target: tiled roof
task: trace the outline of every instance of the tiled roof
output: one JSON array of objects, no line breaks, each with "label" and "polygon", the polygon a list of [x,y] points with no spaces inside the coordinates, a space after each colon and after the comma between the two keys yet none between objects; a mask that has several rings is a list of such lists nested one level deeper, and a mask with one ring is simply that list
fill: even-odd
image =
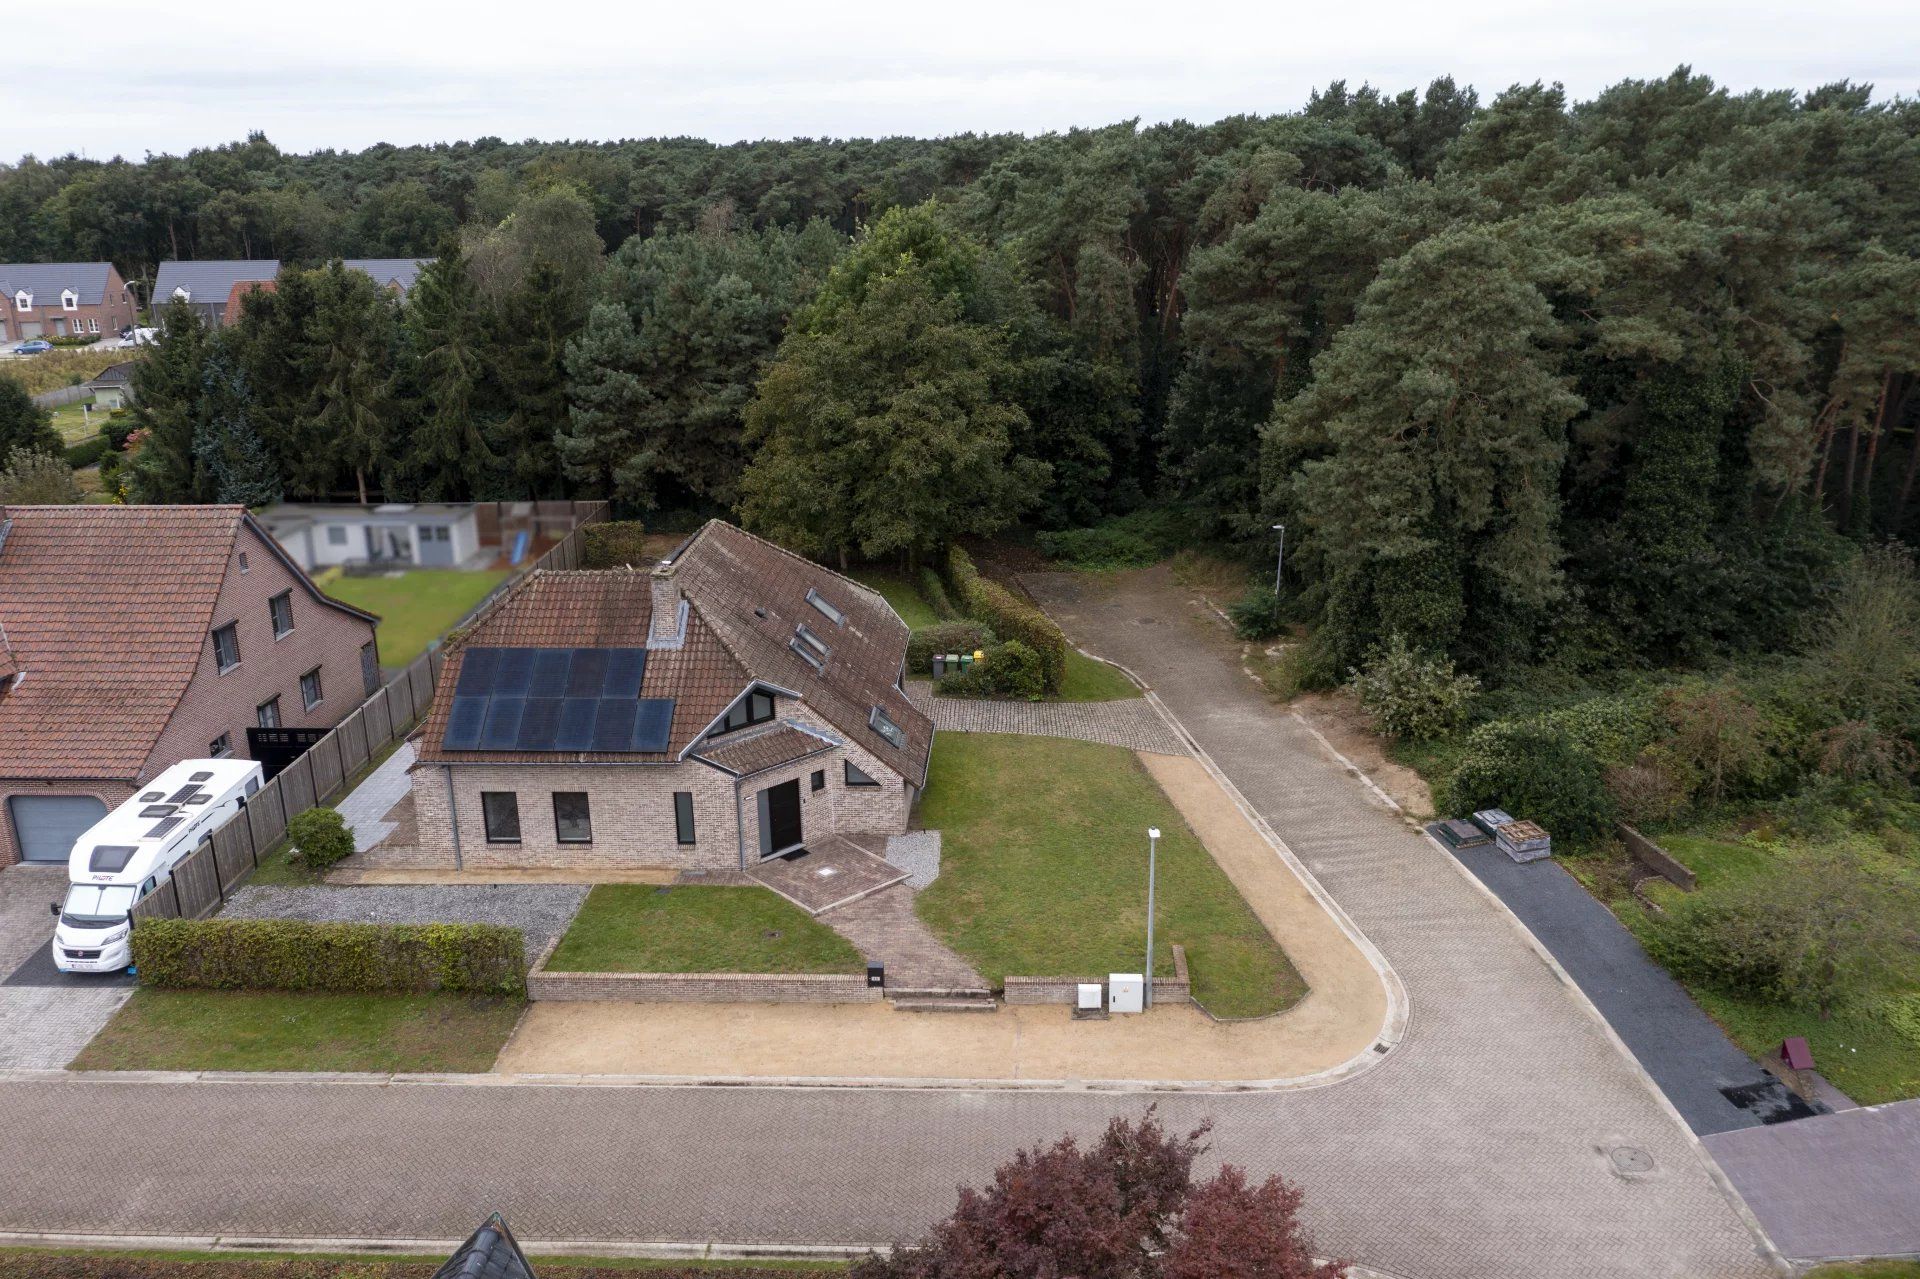
[{"label": "tiled roof", "polygon": [[50,309],[59,311],[61,294],[67,289],[74,290],[80,305],[97,305],[103,302],[111,270],[111,263],[102,261],[73,263],[0,263],[0,294],[4,294],[10,309],[15,293],[24,290],[32,295],[35,310]]},{"label": "tiled roof", "polygon": [[129,360],[111,365],[104,369],[86,385],[91,386],[108,387],[130,383],[136,361]]},{"label": "tiled roof", "polygon": [[701,745],[693,754],[737,776],[743,776],[790,763],[826,749],[835,744],[826,739],[788,724],[778,724],[764,731],[750,731],[726,735]]},{"label": "tiled roof", "polygon": [[280,267],[278,259],[262,260],[207,260],[165,261],[159,264],[151,297],[155,309],[165,307],[178,287],[187,289],[194,305],[226,305],[236,284],[245,281],[271,281],[277,277]]},{"label": "tiled roof", "polygon": [[246,298],[255,292],[273,293],[277,291],[277,279],[269,280],[240,280],[233,285],[228,295],[222,317],[223,325],[233,325],[238,323],[243,313]]},{"label": "tiled roof", "polygon": [[[247,517],[241,506],[14,506],[0,509],[10,526],[0,548],[0,625],[21,678],[0,697],[0,775],[16,778],[133,778],[144,765],[198,666],[235,540]],[[317,599],[370,618],[322,595],[309,585]]]},{"label": "tiled roof", "polygon": [[395,288],[403,296],[411,290],[421,270],[435,259],[421,258],[348,259],[342,262],[346,269],[362,271],[372,277],[378,286]]}]

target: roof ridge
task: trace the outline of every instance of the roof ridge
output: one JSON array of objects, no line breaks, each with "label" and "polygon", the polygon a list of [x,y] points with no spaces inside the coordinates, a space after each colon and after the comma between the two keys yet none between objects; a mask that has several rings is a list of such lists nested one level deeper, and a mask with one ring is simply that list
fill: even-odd
[{"label": "roof ridge", "polygon": [[766,537],[719,517],[710,517],[698,532],[682,546],[671,560],[675,570],[685,555],[709,529],[717,525],[737,533],[811,569],[819,570],[863,593],[889,610],[905,626],[904,620],[879,591],[825,564],[794,551]]}]

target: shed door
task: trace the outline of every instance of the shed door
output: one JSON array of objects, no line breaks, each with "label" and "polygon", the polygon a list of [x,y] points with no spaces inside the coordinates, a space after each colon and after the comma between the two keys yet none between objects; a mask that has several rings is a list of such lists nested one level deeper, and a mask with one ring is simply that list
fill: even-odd
[{"label": "shed door", "polygon": [[106,806],[99,799],[87,796],[13,796],[8,802],[9,812],[24,860],[32,862],[66,862],[76,839],[107,814]]}]

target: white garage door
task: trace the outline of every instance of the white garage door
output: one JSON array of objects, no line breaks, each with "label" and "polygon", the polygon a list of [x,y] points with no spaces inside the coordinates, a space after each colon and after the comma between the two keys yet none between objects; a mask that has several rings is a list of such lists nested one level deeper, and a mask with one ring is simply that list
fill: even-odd
[{"label": "white garage door", "polygon": [[43,862],[66,862],[75,839],[106,815],[106,805],[96,798],[81,796],[14,796],[8,802],[11,820],[25,860]]}]

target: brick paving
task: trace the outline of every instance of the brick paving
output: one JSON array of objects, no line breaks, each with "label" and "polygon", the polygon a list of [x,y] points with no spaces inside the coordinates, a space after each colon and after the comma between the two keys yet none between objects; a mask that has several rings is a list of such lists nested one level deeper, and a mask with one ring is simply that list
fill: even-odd
[{"label": "brick paving", "polygon": [[760,861],[746,870],[749,879],[766,887],[813,915],[820,915],[857,896],[877,891],[905,879],[905,872],[889,864],[880,854],[884,849],[883,836],[830,836],[809,841],[804,854]]},{"label": "brick paving", "polygon": [[17,863],[0,869],[0,977],[7,976],[52,936],[54,925],[48,905],[64,898],[68,882],[66,864]]},{"label": "brick paving", "polygon": [[908,681],[910,697],[930,715],[938,731],[1004,733],[1070,738],[1160,754],[1187,755],[1191,751],[1143,697],[1106,702],[1060,703],[986,700],[933,697],[930,681]]},{"label": "brick paving", "polygon": [[0,986],[0,1070],[62,1070],[107,1022],[132,993],[132,988],[124,985],[97,989],[76,989],[64,986]]},{"label": "brick paving", "polygon": [[852,942],[865,959],[886,964],[886,986],[896,989],[984,990],[986,981],[960,956],[945,945],[922,923],[913,907],[913,890],[903,882],[822,914],[818,919]]},{"label": "brick paving", "polygon": [[411,781],[407,771],[415,761],[415,751],[411,742],[404,742],[335,807],[354,835],[356,853],[364,853],[395,832],[395,823],[386,819],[397,804],[411,795]]},{"label": "brick paving", "polygon": [[[1185,617],[1183,593],[1158,570],[1109,580],[1088,592],[1058,578],[1036,580],[1041,596],[1083,644],[1136,668],[1397,969],[1412,1002],[1408,1037],[1375,1069],[1339,1085],[1296,1092],[1160,1096],[1160,1111],[1172,1126],[1213,1120],[1212,1156],[1298,1181],[1320,1249],[1386,1272],[1435,1279],[1762,1277],[1774,1272],[1686,1132],[1504,912],[1439,851],[1370,798],[1295,720],[1269,705],[1215,633]],[[1139,1114],[1147,1099],[1123,1094],[876,1089],[391,1086],[287,1081],[174,1083],[91,1078],[84,1082],[0,1081],[0,1229],[461,1238],[480,1204],[505,1211],[523,1238],[875,1243],[909,1236],[952,1207],[955,1183],[979,1181],[1015,1148],[1068,1130],[1092,1135],[1114,1114]],[[1627,1146],[1651,1156],[1650,1170],[1626,1173],[1610,1154]]]}]

